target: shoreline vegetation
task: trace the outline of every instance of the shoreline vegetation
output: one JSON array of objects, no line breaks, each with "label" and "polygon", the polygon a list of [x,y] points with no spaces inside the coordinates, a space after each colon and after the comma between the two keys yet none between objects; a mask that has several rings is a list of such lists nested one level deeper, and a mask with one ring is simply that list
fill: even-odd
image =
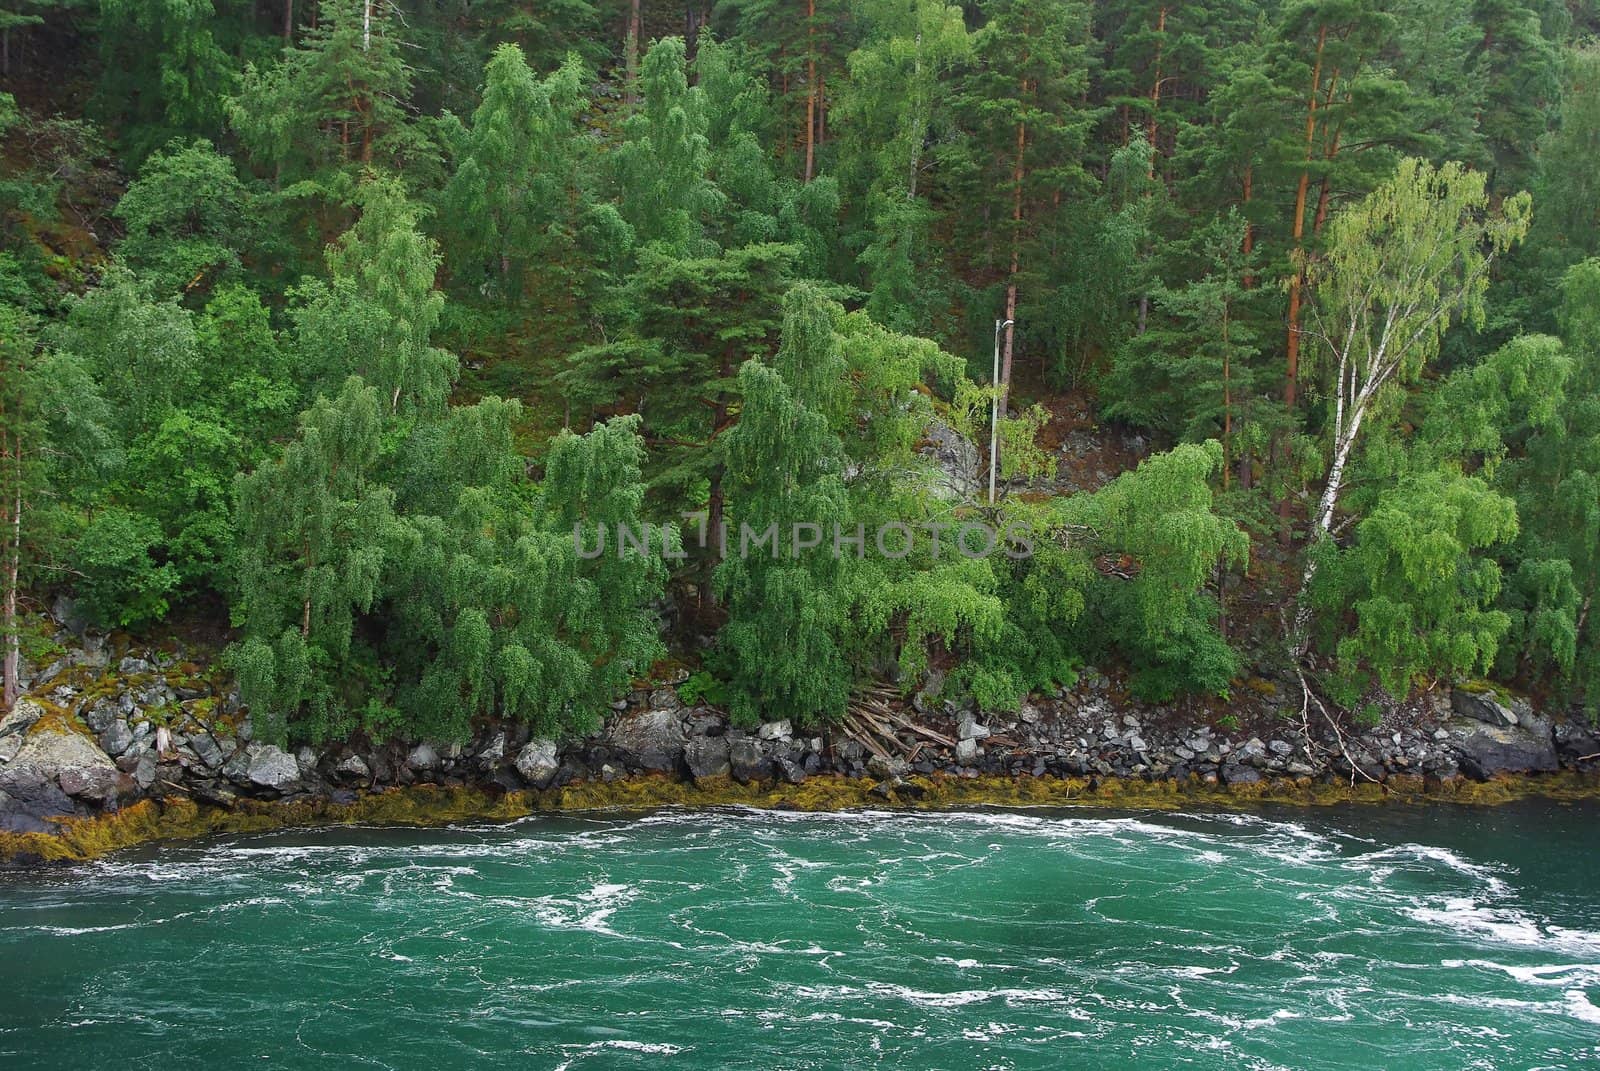
[{"label": "shoreline vegetation", "polygon": [[926,696],[860,695],[846,724],[799,730],[786,718],[744,728],[702,701],[685,671],[633,687],[593,732],[553,739],[506,720],[481,720],[465,742],[353,738],[292,750],[259,738],[231,676],[204,649],[136,647],[63,631],[70,644],[51,665],[28,668],[35,685],[0,722],[0,864],[68,864],[145,843],[220,834],[332,825],[441,825],[551,813],[735,806],[804,811],[1082,806],[1115,809],[1334,805],[1342,803],[1495,804],[1530,796],[1570,799],[1600,796],[1600,738],[1587,720],[1545,717],[1525,699],[1481,685],[1434,693],[1366,728],[1319,723],[1261,679],[1225,708],[1153,705],[1133,699],[1118,682],[1091,669],[1074,685],[1004,712]]}]

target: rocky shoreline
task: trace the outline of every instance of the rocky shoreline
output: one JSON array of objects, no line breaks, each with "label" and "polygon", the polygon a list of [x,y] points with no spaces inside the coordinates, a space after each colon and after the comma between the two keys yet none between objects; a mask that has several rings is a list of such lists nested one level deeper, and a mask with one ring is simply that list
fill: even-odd
[{"label": "rocky shoreline", "polygon": [[321,748],[285,749],[257,738],[225,673],[190,650],[123,647],[93,636],[74,637],[60,658],[34,672],[31,690],[0,723],[0,860],[74,859],[155,837],[306,822],[369,820],[428,821],[426,801],[452,800],[435,817],[507,816],[560,807],[738,803],[802,807],[1089,801],[1143,807],[1196,798],[1301,802],[1386,798],[1502,799],[1509,791],[1474,791],[1472,786],[1519,777],[1529,790],[1583,791],[1600,769],[1600,734],[1583,720],[1536,711],[1525,699],[1471,686],[1433,695],[1373,728],[1353,732],[1315,723],[1265,683],[1257,683],[1252,729],[1227,715],[1210,725],[1188,711],[1134,704],[1107,678],[1091,670],[1071,689],[1003,714],[916,696],[899,712],[901,729],[873,743],[833,730],[803,733],[785,720],[739,729],[713,708],[684,702],[673,680],[658,681],[618,702],[600,730],[579,740],[540,739],[524,726],[484,723],[467,742],[355,740]]}]

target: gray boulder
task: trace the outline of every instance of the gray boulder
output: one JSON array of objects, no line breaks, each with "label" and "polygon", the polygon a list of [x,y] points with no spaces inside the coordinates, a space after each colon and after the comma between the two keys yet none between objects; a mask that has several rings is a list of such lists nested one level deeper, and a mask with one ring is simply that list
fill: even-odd
[{"label": "gray boulder", "polygon": [[247,779],[256,785],[278,791],[289,789],[298,782],[300,775],[300,766],[295,756],[274,745],[257,742],[250,745],[244,752]]},{"label": "gray boulder", "polygon": [[135,736],[132,730],[125,721],[116,718],[99,735],[100,746],[109,756],[120,756],[134,744]]},{"label": "gray boulder", "polygon": [[554,780],[561,767],[558,757],[558,749],[554,740],[532,740],[519,752],[513,764],[517,772],[530,786],[539,789],[548,788]]},{"label": "gray boulder", "polygon": [[225,757],[221,748],[211,736],[206,731],[198,731],[190,737],[190,747],[201,764],[208,770],[215,770],[220,768],[224,761]]},{"label": "gray boulder", "polygon": [[31,699],[23,698],[14,703],[13,710],[0,719],[0,763],[10,762],[21,749],[27,731],[43,714],[43,708]]},{"label": "gray boulder", "polygon": [[506,751],[506,734],[502,731],[496,731],[484,745],[482,749],[477,753],[475,760],[478,767],[485,770],[490,769],[497,765],[504,759]]},{"label": "gray boulder", "polygon": [[799,784],[806,780],[807,774],[803,766],[787,756],[778,756],[773,759],[774,764],[783,780],[790,784]]},{"label": "gray boulder", "polygon": [[409,752],[406,764],[416,771],[431,771],[437,769],[441,764],[441,758],[434,746],[427,742],[420,742]]},{"label": "gray boulder", "polygon": [[729,742],[729,766],[732,777],[741,783],[748,783],[763,779],[768,775],[770,763],[762,748],[760,741],[749,737],[742,737]]},{"label": "gray boulder", "polygon": [[1221,773],[1223,781],[1228,784],[1250,784],[1262,781],[1262,776],[1255,768],[1236,764],[1227,764],[1222,766]]},{"label": "gray boulder", "polygon": [[371,769],[362,757],[356,754],[352,754],[335,766],[335,773],[341,777],[358,780],[368,780],[371,776]]},{"label": "gray boulder", "polygon": [[117,720],[119,712],[117,703],[108,697],[96,700],[82,711],[82,717],[91,730],[97,733],[103,733]]},{"label": "gray boulder", "polygon": [[622,717],[613,724],[607,736],[607,743],[634,765],[651,771],[672,771],[677,769],[687,740],[679,713],[674,710],[651,710],[635,715]]},{"label": "gray boulder", "polygon": [[35,766],[16,767],[12,765],[0,770],[0,831],[15,832],[44,832],[51,828],[43,824],[42,819],[73,814],[75,809],[71,800],[54,781]]},{"label": "gray boulder", "polygon": [[1559,758],[1549,725],[1541,719],[1532,719],[1534,726],[1496,726],[1473,722],[1451,723],[1448,744],[1452,749],[1463,772],[1476,780],[1485,780],[1502,774],[1552,772],[1559,769]]},{"label": "gray boulder", "polygon": [[793,737],[792,723],[789,719],[781,720],[763,723],[757,731],[758,738],[764,741],[787,740]]},{"label": "gray boulder", "polygon": [[692,777],[696,780],[730,774],[730,748],[726,737],[702,737],[689,740],[684,752],[685,763]]},{"label": "gray boulder", "polygon": [[1572,722],[1564,722],[1557,725],[1554,730],[1554,742],[1562,758],[1571,763],[1582,759],[1594,761],[1593,757],[1600,754],[1600,735],[1587,726]]},{"label": "gray boulder", "polygon": [[123,776],[111,759],[86,732],[54,723],[37,724],[45,712],[33,699],[19,699],[12,713],[0,725],[0,733],[15,737],[17,725],[26,725],[20,746],[0,770],[0,790],[15,796],[26,796],[17,787],[33,782],[35,774],[47,782],[54,782],[66,795],[99,801],[114,795],[124,785]]}]

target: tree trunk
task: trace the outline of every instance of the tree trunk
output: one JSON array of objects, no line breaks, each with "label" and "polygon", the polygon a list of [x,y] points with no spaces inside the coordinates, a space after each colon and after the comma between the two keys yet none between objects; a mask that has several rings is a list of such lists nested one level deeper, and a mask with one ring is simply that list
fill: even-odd
[{"label": "tree trunk", "polygon": [[[1329,215],[1330,203],[1330,175],[1324,174],[1319,193],[1318,204],[1313,223],[1313,234],[1320,234]],[[1335,130],[1330,144],[1324,156],[1325,161],[1331,164],[1338,154],[1342,128]]]},{"label": "tree trunk", "polygon": [[641,0],[631,0],[629,16],[625,36],[625,79],[624,102],[631,105],[638,102],[637,83],[639,67],[640,40],[642,33],[642,13]]},{"label": "tree trunk", "polygon": [[1155,174],[1157,115],[1161,99],[1162,75],[1162,63],[1164,44],[1165,27],[1168,11],[1167,6],[1163,5],[1159,10],[1156,30],[1158,35],[1154,64],[1154,77],[1150,94],[1151,108],[1147,123],[1147,141],[1151,149],[1147,178],[1153,181]]},{"label": "tree trunk", "polygon": [[[1254,227],[1248,216],[1248,209],[1253,197],[1253,167],[1247,164],[1243,176],[1242,201],[1246,212],[1241,249],[1242,254],[1247,260],[1253,252],[1254,244]],[[1244,289],[1248,290],[1253,289],[1256,279],[1246,266],[1241,282]]]},{"label": "tree trunk", "polygon": [[292,42],[294,19],[294,0],[285,0],[282,35],[285,42]]},{"label": "tree trunk", "polygon": [[[1009,322],[1005,330],[998,400],[998,412],[1002,415],[1006,414],[1013,366],[1015,323],[1017,296],[1017,281],[1020,265],[1020,243],[1023,215],[1023,177],[1027,139],[1025,122],[1017,125],[1016,148],[1012,177],[1013,192],[1011,249],[1006,297],[1005,319]],[[1025,79],[1022,84],[1022,95],[1026,96],[1028,83]]]},{"label": "tree trunk", "polygon": [[[1351,405],[1348,427],[1336,427],[1335,453],[1326,484],[1317,509],[1309,545],[1314,545],[1316,537],[1330,533],[1345,472],[1364,417],[1368,395],[1363,391]],[[1302,656],[1307,646],[1311,609],[1308,599],[1309,591],[1317,573],[1317,557],[1309,555],[1304,569],[1291,636],[1294,655]],[[1343,390],[1343,374],[1339,381]]]},{"label": "tree trunk", "polygon": [[696,6],[696,2],[692,1],[685,7],[685,36],[686,56],[689,62],[693,63],[697,55],[698,41],[698,35],[705,16]]},{"label": "tree trunk", "polygon": [[16,484],[9,503],[10,520],[5,560],[3,626],[5,649],[3,665],[3,684],[0,689],[4,709],[10,711],[19,693],[20,647],[18,612],[18,595],[21,549],[21,520],[23,508],[21,442],[19,437],[14,437],[6,460],[10,462]]},{"label": "tree trunk", "polygon": [[803,181],[807,183],[812,181],[814,170],[815,140],[818,90],[815,45],[815,0],[807,0],[806,14],[807,20],[807,83],[805,145]]},{"label": "tree trunk", "polygon": [[1222,448],[1223,452],[1222,477],[1224,491],[1228,490],[1230,478],[1232,422],[1232,399],[1230,374],[1231,362],[1229,335],[1229,315],[1225,305],[1221,327],[1221,338],[1223,346],[1222,374],[1223,404]]},{"label": "tree trunk", "polygon": [[[1307,107],[1305,134],[1305,164],[1299,178],[1294,209],[1293,248],[1296,255],[1302,252],[1305,220],[1310,179],[1309,166],[1312,159],[1317,122],[1318,99],[1321,87],[1323,58],[1328,30],[1325,25],[1320,30]],[[1292,414],[1296,406],[1301,338],[1300,323],[1303,287],[1305,278],[1304,265],[1297,260],[1289,281],[1289,300],[1286,348],[1286,375],[1284,393],[1285,408]]]}]

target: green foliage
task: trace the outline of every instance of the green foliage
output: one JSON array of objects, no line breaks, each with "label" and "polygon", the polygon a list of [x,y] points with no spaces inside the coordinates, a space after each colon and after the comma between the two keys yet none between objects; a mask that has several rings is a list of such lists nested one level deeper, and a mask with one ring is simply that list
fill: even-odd
[{"label": "green foliage", "polygon": [[548,258],[573,255],[570,246],[579,223],[573,209],[581,207],[577,171],[580,145],[574,122],[583,100],[585,73],[574,58],[546,79],[539,80],[528,67],[518,46],[507,44],[497,48],[486,70],[484,95],[458,153],[457,168],[444,192],[445,221],[453,238],[451,251],[459,270],[475,278],[499,278],[514,296],[521,296],[529,267]]},{"label": "green foliage", "polygon": [[1316,602],[1330,613],[1349,612],[1354,624],[1333,643],[1339,670],[1332,683],[1336,699],[1351,706],[1375,685],[1394,697],[1406,697],[1413,686],[1431,679],[1474,675],[1488,671],[1511,621],[1506,613],[1493,607],[1501,591],[1501,571],[1485,552],[1516,538],[1518,527],[1515,503],[1477,478],[1436,471],[1401,480],[1358,525],[1354,545],[1340,551],[1322,550],[1327,559],[1319,574]]},{"label": "green foliage", "polygon": [[436,244],[417,229],[421,211],[408,202],[398,182],[376,178],[363,184],[358,194],[361,217],[327,249],[328,283],[315,282],[301,289],[301,305],[296,311],[298,342],[306,365],[318,370],[325,383],[334,383],[346,375],[362,375],[385,394],[390,412],[441,409],[458,370],[455,356],[433,346],[431,340],[444,306],[444,295],[434,287],[440,259]]},{"label": "green foliage", "polygon": [[1210,480],[1222,461],[1220,444],[1210,441],[1152,456],[1096,493],[1062,499],[1055,512],[1068,540],[1098,552],[1106,569],[1091,588],[1092,634],[1098,633],[1131,662],[1135,690],[1151,698],[1164,700],[1181,691],[1221,694],[1239,670],[1238,657],[1215,630],[1216,603],[1205,591],[1219,565],[1242,565],[1250,547],[1245,534],[1214,511]]},{"label": "green foliage", "polygon": [[151,280],[153,291],[162,294],[190,291],[203,281],[213,286],[239,270],[241,252],[255,243],[252,199],[238,179],[231,161],[215,151],[209,141],[199,140],[187,146],[176,143],[150,157],[117,205],[116,213],[127,229],[117,253],[135,272]]},{"label": "green foliage", "polygon": [[231,87],[235,73],[231,60],[216,41],[212,28],[217,14],[212,0],[100,0],[100,36],[103,54],[102,108],[124,129],[130,158],[139,160],[174,137],[215,135],[221,128],[223,98]]},{"label": "green foliage", "polygon": [[[811,287],[796,287],[784,300],[783,342],[775,369],[751,359],[739,371],[742,419],[724,438],[732,529],[728,555],[716,571],[716,587],[727,603],[729,619],[718,638],[730,659],[730,715],[745,724],[785,717],[803,722],[842,714],[851,680],[838,640],[842,609],[838,584],[844,560],[832,554],[833,525],[847,522],[846,491],[841,478],[843,447],[823,411],[843,369],[830,325],[831,312],[825,299]],[[798,546],[797,525],[816,525],[817,544],[809,551]],[[770,532],[770,552],[754,542]]]},{"label": "green foliage", "polygon": [[384,398],[357,377],[351,377],[335,399],[321,398],[302,416],[299,437],[285,447],[281,459],[238,479],[236,514],[240,599],[235,614],[247,637],[239,654],[242,693],[267,734],[281,737],[291,731],[317,738],[337,735],[353,726],[345,703],[335,693],[340,668],[351,659],[356,617],[371,610],[377,598],[387,543],[395,538],[394,493],[375,479],[381,448]]},{"label": "green foliage", "polygon": [[103,628],[119,628],[160,618],[168,608],[167,597],[181,580],[173,566],[156,561],[155,551],[162,538],[159,527],[147,517],[114,506],[91,517],[75,549],[75,567],[80,577],[76,585],[83,611],[91,621]]},{"label": "green foliage", "polygon": [[[172,0],[10,0],[0,13],[17,95],[0,94],[0,494],[23,515],[4,558],[24,589],[73,588],[104,622],[151,626],[178,600],[225,597],[244,632],[231,657],[267,738],[468,733],[475,718],[508,717],[552,734],[586,727],[667,648],[656,618],[667,590],[674,633],[740,719],[833,717],[856,682],[875,678],[1004,707],[1070,679],[1083,661],[1125,666],[1139,695],[1225,694],[1245,652],[1280,647],[1273,614],[1304,578],[1288,647],[1320,642],[1341,698],[1369,703],[1425,678],[1486,671],[1559,698],[1598,704],[1600,269],[1593,162],[1600,119],[1593,5],[1520,0],[983,0],[957,7],[940,0],[733,0],[689,12],[685,39],[646,7],[642,63],[615,26],[626,13],[585,0],[278,4]],[[1010,409],[999,422],[1004,475],[1029,487],[991,508],[936,464],[988,442],[989,350],[996,318],[1012,316]],[[695,512],[730,523],[734,558],[679,554],[670,525],[648,553],[579,554],[572,530]],[[789,539],[794,523],[822,525],[820,551],[736,558],[742,524]],[[953,535],[977,522],[1027,531],[1031,554],[952,554]],[[903,523],[919,537],[905,557],[832,552],[835,521],[848,537]],[[1110,425],[1046,427],[1079,403],[1042,392],[1080,387]],[[1125,466],[1121,425],[1138,425],[1154,453],[1132,473]],[[1100,491],[1050,496],[1056,462]],[[1248,539],[1279,544],[1243,576]]]}]

